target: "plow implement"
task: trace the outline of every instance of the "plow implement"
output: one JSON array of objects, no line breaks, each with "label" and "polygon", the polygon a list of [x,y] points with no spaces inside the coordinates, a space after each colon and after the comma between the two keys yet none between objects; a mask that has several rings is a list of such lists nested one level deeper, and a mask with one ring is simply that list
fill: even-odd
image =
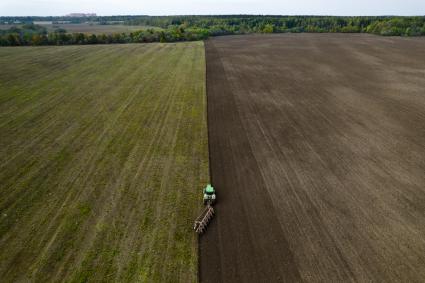
[{"label": "plow implement", "polygon": [[204,210],[199,217],[195,220],[194,227],[195,232],[199,234],[202,234],[206,229],[210,220],[213,218],[214,214],[214,210],[212,206],[211,205],[207,205]]}]

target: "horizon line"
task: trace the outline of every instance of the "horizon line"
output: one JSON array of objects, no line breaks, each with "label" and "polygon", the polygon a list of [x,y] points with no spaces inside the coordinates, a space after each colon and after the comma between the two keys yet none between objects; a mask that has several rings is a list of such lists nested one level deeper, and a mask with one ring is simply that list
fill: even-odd
[{"label": "horizon line", "polygon": [[[155,15],[151,14],[110,14],[106,15],[106,14],[101,15],[94,12],[86,12],[88,13],[80,12],[73,12],[66,15],[0,15],[0,18],[5,17],[63,17],[74,18],[68,15],[70,14],[76,13],[87,14],[96,14],[96,16],[89,16],[86,18],[95,17],[122,17],[126,16],[137,17],[137,16],[142,17],[165,17],[204,16],[210,16],[214,17],[221,16],[252,16],[275,17],[425,17],[425,14],[398,15],[396,14],[375,14],[353,15],[345,15],[341,14],[337,15],[333,14],[242,14],[244,13],[238,14],[233,13],[225,14],[159,14]],[[79,18],[84,18],[83,16]]]}]

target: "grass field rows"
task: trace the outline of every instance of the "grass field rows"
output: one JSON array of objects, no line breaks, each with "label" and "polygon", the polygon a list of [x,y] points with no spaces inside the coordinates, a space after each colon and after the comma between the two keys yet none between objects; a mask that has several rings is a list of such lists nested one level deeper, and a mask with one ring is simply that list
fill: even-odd
[{"label": "grass field rows", "polygon": [[6,281],[64,281],[74,282],[107,280],[123,282],[152,280],[165,282],[178,280],[188,282],[197,280],[197,255],[196,238],[190,228],[201,201],[198,189],[208,181],[208,163],[204,81],[205,73],[203,43],[195,43],[109,46],[89,46],[22,48],[4,48],[0,49],[0,195],[0,277]]}]

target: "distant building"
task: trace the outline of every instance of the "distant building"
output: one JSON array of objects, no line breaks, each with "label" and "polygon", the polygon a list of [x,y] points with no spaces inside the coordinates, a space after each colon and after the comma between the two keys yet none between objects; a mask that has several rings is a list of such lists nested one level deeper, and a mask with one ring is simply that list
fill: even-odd
[{"label": "distant building", "polygon": [[72,13],[65,16],[68,17],[75,17],[73,18],[77,17],[81,18],[82,17],[95,17],[98,15],[95,13]]}]

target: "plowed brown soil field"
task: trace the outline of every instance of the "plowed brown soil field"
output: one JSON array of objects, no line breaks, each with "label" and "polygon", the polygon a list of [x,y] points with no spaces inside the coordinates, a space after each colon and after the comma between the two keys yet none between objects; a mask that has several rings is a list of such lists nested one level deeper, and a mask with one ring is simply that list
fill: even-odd
[{"label": "plowed brown soil field", "polygon": [[206,42],[209,137],[212,180],[218,192],[217,214],[208,231],[200,240],[200,274],[202,282],[354,282],[424,282],[425,272],[425,38],[390,38],[365,35],[339,35],[287,34],[222,37]]}]

